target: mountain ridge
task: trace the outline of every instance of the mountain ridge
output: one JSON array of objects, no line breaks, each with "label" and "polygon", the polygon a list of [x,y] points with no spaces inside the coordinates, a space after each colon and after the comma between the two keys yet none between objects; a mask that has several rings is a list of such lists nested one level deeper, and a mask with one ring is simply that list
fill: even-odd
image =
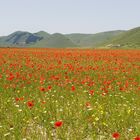
[{"label": "mountain ridge", "polygon": [[4,36],[0,37],[0,46],[4,46],[8,45],[11,46],[15,45],[19,47],[37,47],[42,48],[46,47],[51,48],[58,48],[77,47],[93,47],[108,46],[113,47],[118,45],[118,44],[123,47],[126,46],[130,46],[134,45],[138,47],[140,47],[140,27],[137,27],[130,30],[123,30],[107,31],[94,34],[87,34],[79,33],[65,34],[57,33],[51,34],[47,32],[43,31],[44,30],[35,33],[31,33],[26,31],[17,31],[13,33],[8,35],[9,36]]}]

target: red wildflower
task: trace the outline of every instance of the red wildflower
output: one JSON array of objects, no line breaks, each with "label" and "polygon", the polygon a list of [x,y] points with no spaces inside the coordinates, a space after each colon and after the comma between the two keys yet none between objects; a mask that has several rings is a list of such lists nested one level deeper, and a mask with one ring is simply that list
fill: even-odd
[{"label": "red wildflower", "polygon": [[75,86],[72,86],[71,89],[73,91],[75,91]]},{"label": "red wildflower", "polygon": [[126,89],[124,87],[120,87],[120,91],[124,91]]},{"label": "red wildflower", "polygon": [[7,80],[12,81],[14,79],[14,75],[10,75],[7,79]]},{"label": "red wildflower", "polygon": [[48,86],[48,90],[51,90],[52,88],[52,86]]},{"label": "red wildflower", "polygon": [[133,139],[135,140],[140,140],[140,136],[139,136],[135,138]]},{"label": "red wildflower", "polygon": [[91,107],[91,104],[88,102],[86,102],[86,106],[87,108]]},{"label": "red wildflower", "polygon": [[40,90],[41,91],[45,91],[45,88],[41,87]]},{"label": "red wildflower", "polygon": [[90,95],[94,95],[94,90],[90,90],[89,93]]},{"label": "red wildflower", "polygon": [[118,132],[116,132],[112,134],[112,137],[116,139],[119,139],[120,135]]},{"label": "red wildflower", "polygon": [[21,99],[17,97],[17,98],[14,99],[17,101],[19,101]]},{"label": "red wildflower", "polygon": [[54,127],[61,127],[63,123],[62,121],[58,121],[57,122],[56,121],[54,125],[56,126]]},{"label": "red wildflower", "polygon": [[15,100],[17,101],[21,101],[25,99],[22,97],[20,98],[16,97]]},{"label": "red wildflower", "polygon": [[34,105],[33,101],[28,101],[27,104],[29,108],[32,108]]}]

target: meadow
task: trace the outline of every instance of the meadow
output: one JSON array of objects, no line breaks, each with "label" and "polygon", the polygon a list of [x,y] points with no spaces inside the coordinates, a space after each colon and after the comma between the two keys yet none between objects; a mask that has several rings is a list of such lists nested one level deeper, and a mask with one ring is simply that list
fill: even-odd
[{"label": "meadow", "polygon": [[114,140],[118,139],[121,140],[140,140],[140,50],[108,50],[78,49],[23,49],[1,48],[0,51],[0,139],[3,140]]}]

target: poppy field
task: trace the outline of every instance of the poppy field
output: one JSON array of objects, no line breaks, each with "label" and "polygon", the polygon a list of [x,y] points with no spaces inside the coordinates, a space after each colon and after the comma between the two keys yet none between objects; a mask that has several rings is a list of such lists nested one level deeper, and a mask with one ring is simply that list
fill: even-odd
[{"label": "poppy field", "polygon": [[3,140],[140,140],[140,50],[104,50],[82,49],[23,49],[1,48],[0,51],[0,139]]}]

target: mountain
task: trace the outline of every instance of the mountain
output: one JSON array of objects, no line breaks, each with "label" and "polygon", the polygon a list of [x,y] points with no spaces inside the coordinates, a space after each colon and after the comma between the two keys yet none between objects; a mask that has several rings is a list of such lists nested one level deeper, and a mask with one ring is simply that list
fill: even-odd
[{"label": "mountain", "polygon": [[50,34],[44,31],[40,31],[36,33],[33,34],[39,37],[43,37],[41,38],[45,39],[50,37]]},{"label": "mountain", "polygon": [[[58,33],[52,34],[47,34],[47,37],[36,43],[31,45],[31,47],[53,47],[58,48],[62,47],[60,48],[73,47],[94,47],[117,36],[123,33],[124,33],[124,31],[118,30],[117,31],[113,31],[105,32],[94,34],[77,34],[79,33],[71,34],[62,34]],[[38,35],[37,33],[34,35]],[[41,34],[43,34],[42,31]]]},{"label": "mountain", "polygon": [[46,32],[42,31],[38,32],[33,34],[28,32],[16,31],[18,32],[15,32],[7,36],[1,37],[0,38],[0,44],[1,46],[6,45],[6,46],[9,45],[15,45],[27,47],[57,47],[55,48],[62,47],[77,47],[77,45],[76,45],[68,38],[64,35],[59,33],[52,34],[52,35]]},{"label": "mountain", "polygon": [[32,45],[32,47],[48,47],[51,48],[49,47],[60,48],[73,47],[77,47],[77,45],[75,44],[68,38],[64,35],[59,33],[54,33],[56,34],[53,34],[42,40]]},{"label": "mountain", "polygon": [[76,44],[82,47],[86,46],[89,47],[94,47],[98,45],[103,43],[104,42],[114,38],[115,37],[123,33],[124,33],[124,31],[118,30],[117,31],[101,32],[102,33],[92,34],[71,34],[65,35],[70,39]]},{"label": "mountain", "polygon": [[36,33],[32,33],[20,31],[15,32],[7,36],[0,37],[0,46],[9,46],[16,45],[16,47],[37,47],[42,48],[40,47],[57,48],[77,47],[79,48],[86,47],[90,47],[90,48],[94,47],[119,48],[140,48],[140,27],[139,27],[126,31],[120,30],[104,32],[93,34],[81,34],[77,33],[69,34],[62,34],[58,33],[50,34],[46,32],[42,31],[40,31]]},{"label": "mountain", "polygon": [[128,48],[137,48],[139,47],[140,49],[140,27],[139,27],[129,30],[126,32],[120,35],[105,43],[105,45],[109,44],[107,45],[113,47]]},{"label": "mountain", "polygon": [[7,36],[3,37],[0,38],[0,44],[5,45],[24,45],[34,43],[41,40],[43,38],[41,37],[36,35],[28,32],[16,31],[18,32],[15,32]]}]

